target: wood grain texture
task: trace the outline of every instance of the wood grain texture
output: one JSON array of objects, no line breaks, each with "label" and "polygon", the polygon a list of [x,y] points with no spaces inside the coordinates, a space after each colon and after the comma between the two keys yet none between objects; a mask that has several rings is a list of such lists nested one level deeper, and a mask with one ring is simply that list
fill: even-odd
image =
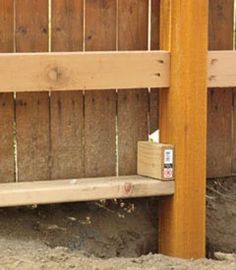
[{"label": "wood grain texture", "polygon": [[[230,87],[235,87],[236,85],[236,52],[234,51],[229,50],[227,51],[210,51],[208,54],[208,87],[217,87],[217,88],[221,87],[225,88]],[[227,92],[231,92],[231,96],[232,95],[232,91]],[[227,89],[230,90],[232,89]]]},{"label": "wood grain texture", "polygon": [[152,0],[151,3],[151,50],[158,50],[160,47],[160,0]]},{"label": "wood grain texture", "polygon": [[207,98],[207,48],[208,2],[204,0],[177,0],[175,1],[165,0],[161,2],[161,25],[165,24],[166,29],[161,29],[161,49],[171,50],[171,86],[169,91],[161,91],[160,99],[161,111],[160,120],[161,142],[175,145],[176,160],[175,181],[176,185],[174,197],[170,197],[160,200],[159,225],[159,234],[160,238],[159,247],[159,252],[167,255],[185,258],[198,258],[205,257],[205,221],[206,217],[205,204],[206,174],[206,142]]},{"label": "wood grain texture", "polygon": [[[160,46],[160,0],[152,0],[151,3],[151,50],[159,50]],[[158,129],[159,129],[159,90],[157,89],[151,89],[151,91],[149,94],[150,102],[149,115],[150,113],[149,128],[149,133],[151,133]]]},{"label": "wood grain texture", "polygon": [[14,38],[13,34],[14,24],[14,0],[0,0],[0,52],[13,52],[14,48]]},{"label": "wood grain texture", "polygon": [[[227,91],[216,89],[211,89],[208,93],[208,127],[207,158],[207,177],[218,177],[231,175],[232,140],[232,112],[233,92],[229,88]],[[209,0],[209,39],[208,50],[231,50],[233,47],[233,26],[234,0]],[[227,111],[227,114],[223,113]]]},{"label": "wood grain texture", "polygon": [[162,181],[154,180],[150,178],[135,175],[131,176],[119,177],[87,178],[65,180],[43,181],[5,184],[1,184],[0,195],[0,207],[37,204],[56,203],[82,201],[100,200],[104,199],[125,198],[156,196],[164,196],[173,194],[175,185],[174,181]]},{"label": "wood grain texture", "polygon": [[[51,179],[66,179],[80,177],[84,176],[83,147],[83,128],[84,124],[83,113],[83,95],[82,91],[69,91],[65,92],[51,92],[50,110],[51,122],[50,128],[51,148]],[[52,3],[52,38],[51,45],[52,51],[81,51],[83,48],[83,1],[67,0],[62,0],[58,1],[54,0]]]},{"label": "wood grain texture", "polygon": [[[38,180],[42,180],[49,179],[50,171],[49,121],[49,97],[47,92],[43,93],[37,92],[39,93],[18,93],[16,99],[16,117],[17,137],[18,177],[19,181]],[[16,0],[15,3],[16,27],[16,52],[29,52],[48,51],[48,0]]]},{"label": "wood grain texture", "polygon": [[14,166],[14,162],[13,139],[13,135],[14,113],[14,103],[13,94],[8,93],[10,94],[0,94],[0,150],[0,183],[5,182],[13,182],[15,179]]},{"label": "wood grain texture", "polygon": [[[145,141],[139,141],[138,144],[137,167],[137,171],[138,175],[146,176],[149,177],[165,181],[174,180],[174,147],[171,145]],[[165,153],[168,152],[168,161],[169,162],[165,163],[167,158]],[[167,169],[164,165],[168,165],[168,173],[164,171]]]},{"label": "wood grain texture", "polygon": [[150,134],[159,129],[159,89],[151,89],[150,93],[149,94],[150,101],[149,102],[149,113],[150,117],[149,122],[149,132]]},{"label": "wood grain texture", "polygon": [[[118,171],[119,175],[123,175],[136,174],[137,170],[137,142],[140,140],[147,140],[148,136],[148,90],[137,90],[135,91],[127,91],[119,90],[118,93],[118,162],[119,166]],[[118,50],[143,50],[147,49],[148,29],[148,1],[144,0],[119,0],[118,5]]]},{"label": "wood grain texture", "polygon": [[[116,94],[115,90],[110,90],[108,91],[100,91],[85,93],[85,136],[84,140],[85,162],[85,177],[96,176],[110,176],[116,174]],[[85,7],[85,47],[86,51],[108,51],[116,49],[116,0],[87,0]]]},{"label": "wood grain texture", "polygon": [[71,178],[82,177],[84,173],[83,158],[83,147],[82,143],[83,129],[83,95],[81,91],[75,91],[71,92],[51,92],[51,103],[50,101],[51,109],[50,108],[51,115],[51,123],[50,127],[51,139],[51,179],[67,179]]},{"label": "wood grain texture", "polygon": [[[14,174],[13,135],[14,111],[14,106],[13,93],[7,94],[0,94],[0,183],[5,182],[13,182],[15,177]],[[14,16],[13,11],[13,1],[5,0],[0,0],[0,52],[3,53],[8,52],[12,52],[14,47],[13,28]]]},{"label": "wood grain texture", "polygon": [[83,47],[83,0],[52,0],[52,36],[51,45],[52,51],[82,51]]},{"label": "wood grain texture", "polygon": [[83,53],[79,52],[67,53],[56,53],[0,54],[0,87],[2,91],[9,92],[13,89],[17,92],[59,90],[75,90],[82,89],[86,91],[100,89],[111,89],[111,87],[127,88],[144,87],[156,87],[154,86],[164,87],[169,86],[169,62],[170,56],[168,52],[150,51],[137,51],[135,52],[89,52]]}]

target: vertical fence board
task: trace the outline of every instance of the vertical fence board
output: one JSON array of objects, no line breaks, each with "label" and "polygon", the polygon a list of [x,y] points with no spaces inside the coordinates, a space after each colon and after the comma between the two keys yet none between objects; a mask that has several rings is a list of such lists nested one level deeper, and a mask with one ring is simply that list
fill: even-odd
[{"label": "vertical fence board", "polygon": [[[0,94],[0,182],[14,182],[14,164],[13,141],[13,134],[14,112],[14,108],[13,106],[14,102],[12,93],[7,94]],[[0,0],[0,52],[12,52],[14,43],[13,32],[14,13],[13,4],[13,0]]]},{"label": "vertical fence board", "polygon": [[159,50],[160,46],[160,37],[159,39],[160,33],[160,0],[152,0],[151,3],[151,50]]},{"label": "vertical fence board", "polygon": [[[119,175],[137,174],[137,141],[147,139],[148,131],[148,124],[147,120],[148,110],[148,90],[136,90],[136,91],[132,90],[128,90],[124,91],[120,90],[118,92],[118,153]],[[148,0],[118,0],[118,50],[143,50],[147,49],[148,39]]]},{"label": "vertical fence board", "polygon": [[52,51],[82,51],[83,47],[83,0],[52,0],[52,36],[51,38],[52,42]]},{"label": "vertical fence board", "polygon": [[[50,129],[51,143],[51,179],[61,179],[81,177],[83,176],[83,147],[82,143],[83,129],[83,95],[82,91],[74,91],[72,92],[52,92],[51,95],[50,109],[51,117]],[[81,51],[83,47],[83,0],[61,0],[57,1],[52,1],[52,41],[51,45],[52,51]]]},{"label": "vertical fence board", "polygon": [[[208,132],[207,165],[207,177],[214,177],[227,176],[231,175],[232,142],[232,102],[233,94],[231,89],[210,89],[208,92]],[[234,0],[210,0],[209,5],[209,50],[231,50],[233,47],[233,20]]]},{"label": "vertical fence board", "polygon": [[[151,50],[159,50],[160,20],[160,0],[152,0],[151,3]],[[153,132],[157,129],[159,129],[159,90],[157,89],[151,89],[149,96],[150,98],[150,122],[149,133]]]},{"label": "vertical fence board", "polygon": [[[85,97],[85,149],[85,176],[107,176],[116,174],[116,94],[115,90],[106,91],[86,92]],[[115,50],[116,46],[116,0],[87,0],[85,8],[85,47],[87,51],[104,51]]]},{"label": "vertical fence board", "polygon": [[[49,102],[48,93],[23,93],[17,94],[16,103],[16,116],[17,136],[18,170],[18,177],[19,181],[28,181],[49,179],[50,175],[49,170]],[[16,52],[25,52],[48,51],[48,0],[15,0],[16,28]]]}]

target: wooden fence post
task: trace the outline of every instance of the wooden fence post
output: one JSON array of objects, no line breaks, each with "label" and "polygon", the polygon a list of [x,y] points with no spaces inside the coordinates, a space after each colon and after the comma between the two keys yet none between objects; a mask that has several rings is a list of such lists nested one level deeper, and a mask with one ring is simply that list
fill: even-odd
[{"label": "wooden fence post", "polygon": [[207,57],[208,1],[204,0],[161,0],[161,49],[170,50],[171,54],[171,70],[170,77],[171,85],[169,89],[161,91],[160,102],[160,119],[161,141],[164,143],[170,143],[175,145],[176,151],[176,189],[174,197],[168,197],[160,199],[160,212],[159,221],[160,237],[159,252],[167,255],[185,258],[199,258],[205,256],[205,215],[206,157],[206,130],[207,108]]}]

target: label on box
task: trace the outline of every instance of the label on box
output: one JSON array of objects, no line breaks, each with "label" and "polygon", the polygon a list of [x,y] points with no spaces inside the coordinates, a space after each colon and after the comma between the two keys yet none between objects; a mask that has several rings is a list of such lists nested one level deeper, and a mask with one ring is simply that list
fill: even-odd
[{"label": "label on box", "polygon": [[168,165],[164,165],[164,178],[172,178],[173,176],[173,169],[172,165],[166,164]]},{"label": "label on box", "polygon": [[163,173],[164,178],[172,178],[173,176],[173,149],[168,149],[164,150],[164,175]]},{"label": "label on box", "polygon": [[168,149],[164,150],[164,164],[173,164],[173,150],[171,149]]}]

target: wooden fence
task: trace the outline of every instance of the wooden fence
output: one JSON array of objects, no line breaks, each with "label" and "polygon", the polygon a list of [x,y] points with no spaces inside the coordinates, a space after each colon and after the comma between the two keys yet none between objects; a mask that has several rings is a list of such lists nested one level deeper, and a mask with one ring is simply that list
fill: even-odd
[{"label": "wooden fence", "polygon": [[[158,91],[145,89],[134,91],[123,91],[115,89],[111,91],[82,92],[84,91],[68,92],[57,92],[17,93],[15,99],[13,93],[1,94],[0,121],[0,182],[5,182],[76,178],[82,177],[136,174],[136,144],[138,140],[146,140],[149,132],[155,130],[158,126]],[[0,52],[24,52],[95,51],[144,50],[148,49],[148,22],[149,7],[147,1],[131,1],[121,0],[117,4],[116,0],[103,1],[85,0],[62,0],[52,1],[50,10],[48,0],[0,0]],[[158,23],[158,1],[154,1],[152,12],[152,49],[158,49],[157,33]]]},{"label": "wooden fence", "polygon": [[[10,182],[97,176],[125,175],[136,173],[136,141],[147,139],[148,133],[158,128],[158,89],[149,90],[138,90],[136,91],[126,91],[118,90],[86,93],[82,91],[72,92],[17,93],[15,99],[13,93],[1,94],[0,123],[0,182]],[[51,0],[51,7],[48,0],[0,0],[0,48],[1,52],[94,51],[138,50],[159,49],[159,0],[98,1],[84,0]],[[235,137],[236,131],[234,107],[234,90],[225,89],[219,90],[210,89],[208,96],[208,177],[230,176],[236,172],[235,165],[236,156]],[[233,49],[233,0],[211,0],[209,11],[209,49]]]},{"label": "wooden fence", "polygon": [[[169,196],[161,200],[160,223],[160,250],[166,254],[184,257],[200,257],[204,255],[205,243],[205,159],[206,154],[205,139],[206,135],[207,11],[207,1],[129,0],[0,0],[0,159],[1,205],[16,205],[16,196],[19,203],[72,201],[104,198],[167,195],[174,194],[174,183],[126,176],[136,175],[137,159],[137,140],[147,140],[148,134],[159,127],[159,98],[161,115],[160,119],[161,139],[176,145],[176,183],[175,196]],[[208,92],[208,177],[229,176],[235,173],[235,129],[234,90],[224,88],[236,86],[234,73],[231,81],[225,79],[226,71],[235,67],[219,52],[209,52],[208,57],[208,86],[212,88]],[[209,0],[209,49],[226,50],[233,48],[233,0]],[[107,179],[104,185],[104,178],[88,179],[88,177],[122,176],[117,183],[117,177]],[[77,178],[85,178],[77,186]],[[226,63],[224,70],[220,69],[221,63]],[[154,87],[169,87],[160,91]],[[95,88],[94,80],[99,90],[87,91]],[[70,179],[69,183],[57,179]],[[160,48],[166,51],[152,52]],[[168,61],[171,54],[171,69]],[[130,51],[120,53],[116,51]]]}]

